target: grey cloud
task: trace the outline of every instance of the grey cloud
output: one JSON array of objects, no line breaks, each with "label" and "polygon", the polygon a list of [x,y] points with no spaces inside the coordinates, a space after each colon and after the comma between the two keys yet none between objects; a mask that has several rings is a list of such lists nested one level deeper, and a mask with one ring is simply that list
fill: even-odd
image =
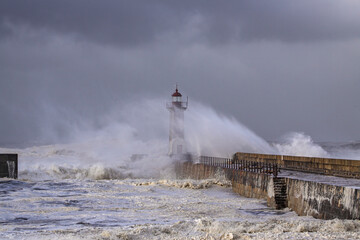
[{"label": "grey cloud", "polygon": [[303,41],[344,39],[360,37],[360,19],[359,15],[360,5],[350,1],[327,1],[323,0],[313,1],[287,1],[283,0],[275,1],[206,1],[202,0],[166,1],[157,0],[147,1],[143,0],[133,1],[129,0],[117,1],[113,0],[101,1],[92,0],[58,1],[38,0],[34,1],[20,0],[16,1],[4,0],[0,2],[0,10],[1,28],[3,33],[10,31],[5,24],[22,24],[37,28],[43,28],[62,33],[73,34],[88,40],[131,46],[141,44],[146,44],[169,32],[181,32],[189,19],[197,15],[203,19],[203,24],[199,30],[203,40],[218,44],[241,41],[266,40],[274,40],[298,42]]},{"label": "grey cloud", "polygon": [[175,13],[170,11],[156,1],[117,1],[113,0],[105,1],[88,0],[70,1],[51,1],[43,0],[29,1],[25,0],[15,1],[9,1],[5,0],[0,2],[0,14],[3,27],[7,24],[24,25],[35,28],[40,28],[61,33],[72,34],[94,41],[131,45],[145,43],[154,38],[157,33],[175,25],[177,21]]},{"label": "grey cloud", "polygon": [[272,140],[289,131],[300,131],[310,134],[316,140],[331,140],[335,141],[359,139],[360,108],[359,104],[360,76],[359,19],[359,3],[347,1],[149,1],[93,1],[89,0],[63,1],[36,0],[32,1],[13,1],[1,0],[0,8],[0,144],[36,142],[57,142],[68,139],[74,127],[101,127],[101,116],[126,103],[144,98],[164,98],[169,96],[176,81],[180,84],[181,92],[193,99],[214,107],[219,112],[233,116],[264,138]]}]

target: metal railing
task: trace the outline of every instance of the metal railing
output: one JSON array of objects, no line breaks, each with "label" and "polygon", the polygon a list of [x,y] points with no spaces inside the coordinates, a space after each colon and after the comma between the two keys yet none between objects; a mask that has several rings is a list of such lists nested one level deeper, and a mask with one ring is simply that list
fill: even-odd
[{"label": "metal railing", "polygon": [[280,170],[278,164],[274,163],[269,163],[253,161],[243,160],[236,159],[236,160],[231,159],[227,158],[212,157],[206,156],[200,156],[200,163],[207,165],[229,169],[233,169],[242,171],[260,173],[265,174],[272,175],[276,178]]}]

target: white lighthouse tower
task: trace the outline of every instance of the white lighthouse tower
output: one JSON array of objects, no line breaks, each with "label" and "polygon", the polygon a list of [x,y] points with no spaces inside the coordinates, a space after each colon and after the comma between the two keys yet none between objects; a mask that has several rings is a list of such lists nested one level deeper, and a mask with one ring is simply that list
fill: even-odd
[{"label": "white lighthouse tower", "polygon": [[180,158],[186,153],[184,135],[184,112],[188,106],[188,99],[186,102],[182,102],[182,96],[178,89],[176,85],[176,89],[172,96],[172,102],[167,103],[167,108],[170,113],[170,117],[169,140],[169,155],[174,158]]}]

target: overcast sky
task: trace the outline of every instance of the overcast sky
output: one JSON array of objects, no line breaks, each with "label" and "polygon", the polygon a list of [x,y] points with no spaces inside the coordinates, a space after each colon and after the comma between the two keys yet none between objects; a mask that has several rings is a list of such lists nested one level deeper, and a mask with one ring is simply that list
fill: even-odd
[{"label": "overcast sky", "polygon": [[316,141],[343,141],[360,140],[360,1],[354,0],[333,1],[329,0],[274,1],[264,0],[250,1],[180,0],[122,0],[0,0],[0,144],[18,144],[50,140],[41,138],[41,132],[52,131],[60,138],[68,131],[60,118],[72,122],[81,122],[84,118],[93,119],[126,102],[142,98],[169,98],[176,82],[180,85],[180,91],[191,99],[211,106],[219,113],[234,117],[266,140],[277,140],[286,133],[295,131],[307,133]]}]

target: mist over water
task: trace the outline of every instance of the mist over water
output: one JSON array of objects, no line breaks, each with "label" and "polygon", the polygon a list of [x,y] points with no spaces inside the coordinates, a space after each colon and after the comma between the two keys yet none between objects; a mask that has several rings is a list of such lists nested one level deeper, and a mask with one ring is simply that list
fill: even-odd
[{"label": "mist over water", "polygon": [[360,160],[360,142],[346,142],[342,143],[336,142],[326,142],[318,143],[314,142],[312,138],[304,133],[300,132],[292,132],[284,135],[278,143],[273,143],[272,145],[279,153],[283,155],[304,156],[312,157],[329,158],[351,159],[356,160]]},{"label": "mist over water", "polygon": [[232,154],[239,151],[245,152],[268,153],[276,153],[277,151],[268,144],[265,140],[258,136],[248,128],[239,122],[234,118],[225,116],[217,112],[211,108],[198,103],[192,103],[186,115],[185,125],[187,142],[189,152],[193,152],[199,155],[204,155],[224,157],[232,157]]},{"label": "mist over water", "polygon": [[[51,117],[47,117],[43,119],[60,119],[64,124],[60,126],[69,133],[66,138],[61,139],[61,135],[56,135],[59,124],[47,123],[47,131],[43,132],[42,138],[57,139],[63,143],[29,147],[24,149],[0,149],[1,152],[14,152],[19,153],[19,173],[20,178],[36,180],[60,178],[91,179],[121,179],[126,178],[173,177],[173,173],[169,170],[173,164],[173,160],[167,156],[168,148],[169,114],[165,107],[166,99],[150,99],[124,104],[114,109],[107,114],[93,119],[84,119],[73,124],[68,121],[61,120],[61,115],[55,116],[53,109],[50,113]],[[270,144],[233,118],[225,116],[211,108],[192,100],[185,114],[185,128],[186,150],[192,154],[222,157],[230,157],[237,151],[246,152],[321,157],[352,158],[357,159],[360,155],[360,148],[325,148],[313,142],[310,136],[300,133],[292,133],[287,135],[278,143]],[[139,157],[130,159],[135,153]]]},{"label": "mist over water", "polygon": [[[64,143],[29,147],[24,149],[2,149],[1,152],[18,152],[20,161],[19,169],[21,177],[30,179],[75,178],[106,179],[134,177],[158,177],[173,174],[168,171],[173,162],[167,155],[168,150],[169,114],[165,107],[166,99],[152,99],[128,103],[114,109],[106,115],[100,117],[95,120],[84,120],[72,125],[68,122],[61,127],[67,127],[66,131],[70,133],[66,139],[60,139]],[[185,135],[188,152],[198,155],[206,155],[224,157],[229,157],[237,151],[269,153],[275,153],[274,149],[265,141],[234,119],[219,114],[209,107],[192,101],[189,108],[185,113]],[[56,128],[53,132],[50,127],[41,138],[54,139]],[[134,153],[140,156],[135,160],[130,158]],[[52,110],[50,119],[56,119]],[[51,127],[51,122],[45,125]]]}]

